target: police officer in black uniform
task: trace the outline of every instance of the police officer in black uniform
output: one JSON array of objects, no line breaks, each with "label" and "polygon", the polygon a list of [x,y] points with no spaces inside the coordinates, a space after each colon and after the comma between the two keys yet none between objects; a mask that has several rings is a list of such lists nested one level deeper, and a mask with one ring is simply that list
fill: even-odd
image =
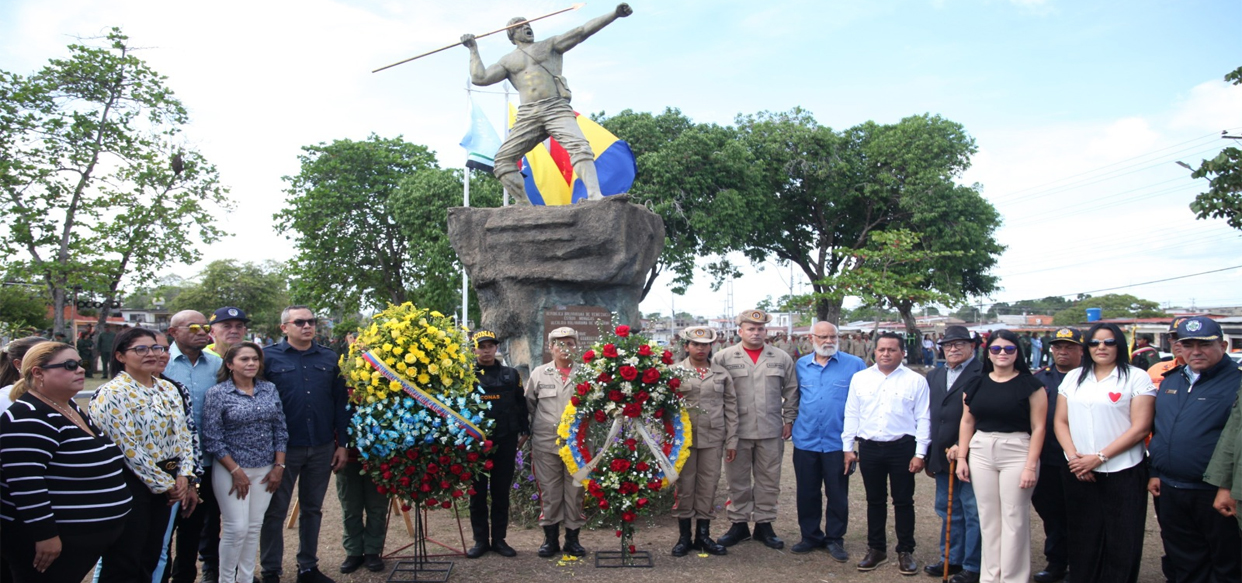
[{"label": "police officer in black uniform", "polygon": [[[495,334],[488,330],[477,330],[472,337],[475,348],[477,378],[485,393],[483,399],[491,405],[487,415],[496,422],[488,437],[494,444],[489,455],[494,464],[489,476],[481,474],[474,479],[473,487],[475,491],[470,500],[471,525],[475,544],[466,553],[467,558],[478,558],[490,549],[505,557],[515,557],[516,551],[505,542],[509,520],[510,494],[514,477],[516,452],[529,437],[529,417],[521,379],[516,369],[502,365],[496,358],[498,342]],[[490,513],[491,525],[489,547],[489,519],[488,507],[489,480],[491,497]]]},{"label": "police officer in black uniform", "polygon": [[[1068,559],[1068,523],[1064,492],[1060,474],[1065,471],[1066,461],[1063,451],[1053,432],[1047,432],[1041,455],[1041,470],[1032,497],[1032,503],[1043,522],[1046,537],[1044,551],[1048,563],[1045,569],[1034,574],[1033,579],[1036,583],[1053,583],[1066,579]],[[1083,337],[1081,330],[1063,326],[1054,332],[1047,347],[1052,364],[1037,371],[1033,374],[1044,386],[1048,395],[1048,427],[1052,426],[1057,404],[1058,388],[1067,373],[1081,365]]]}]

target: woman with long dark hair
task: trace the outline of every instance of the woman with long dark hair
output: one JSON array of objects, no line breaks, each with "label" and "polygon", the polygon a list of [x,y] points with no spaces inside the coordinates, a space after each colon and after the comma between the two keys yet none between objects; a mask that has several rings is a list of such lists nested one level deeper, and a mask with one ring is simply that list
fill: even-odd
[{"label": "woman with long dark hair", "polygon": [[86,371],[76,349],[63,343],[44,341],[23,352],[22,375],[12,388],[16,400],[0,417],[0,471],[4,474],[0,492],[0,519],[4,520],[3,569],[10,571],[14,581],[78,582],[83,579],[107,548],[120,538],[132,500],[124,478],[124,464],[121,452],[76,404],[72,398],[82,390]]},{"label": "woman with long dark hair", "polygon": [[1085,335],[1083,366],[1068,373],[1060,386],[1055,417],[1055,433],[1068,461],[1067,472],[1063,473],[1069,528],[1069,568],[1075,580],[1105,583],[1137,581],[1142,551],[1147,502],[1146,486],[1148,477],[1144,456],[1143,441],[1150,431],[1153,422],[1156,389],[1146,372],[1129,364],[1125,335],[1114,323],[1096,323]]},{"label": "woman with long dark hair", "polygon": [[10,341],[0,353],[0,412],[6,410],[19,395],[11,395],[10,392],[14,385],[22,377],[22,360],[29,349],[40,343],[48,340],[37,336],[31,336]]},{"label": "woman with long dark hair", "polygon": [[114,351],[109,355],[115,377],[97,390],[90,403],[91,414],[101,428],[123,451],[129,471],[125,475],[134,499],[134,507],[122,538],[129,542],[104,554],[99,579],[101,583],[117,581],[151,581],[160,563],[165,535],[174,505],[193,503],[192,484],[196,464],[194,444],[181,396],[173,384],[158,377],[164,368],[164,346],[157,341],[156,332],[140,328],[130,328],[118,334],[114,342]]},{"label": "woman with long dark hair", "polygon": [[1030,501],[1039,471],[1039,460],[1046,432],[1047,396],[1042,385],[1032,374],[1022,354],[1018,336],[1010,330],[999,330],[991,335],[984,348],[988,357],[983,366],[983,374],[963,389],[964,408],[959,431],[958,478],[972,484],[979,511],[982,545],[982,561],[979,581],[1026,583],[1030,576]]}]

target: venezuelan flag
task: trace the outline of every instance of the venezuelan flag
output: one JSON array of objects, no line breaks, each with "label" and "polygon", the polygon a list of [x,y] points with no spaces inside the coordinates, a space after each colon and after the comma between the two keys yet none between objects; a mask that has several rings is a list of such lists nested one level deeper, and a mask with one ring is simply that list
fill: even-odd
[{"label": "venezuelan flag", "polygon": [[[557,206],[572,204],[587,198],[585,187],[575,174],[568,153],[555,139],[550,137],[525,155],[521,165],[521,171],[525,179],[525,188],[530,202],[535,205]],[[577,122],[595,154],[595,162],[602,195],[609,196],[626,192],[632,185],[636,175],[636,164],[634,155],[626,142],[620,139],[592,120],[575,112]],[[513,127],[516,117],[516,109],[510,103],[509,114],[509,127]]]}]

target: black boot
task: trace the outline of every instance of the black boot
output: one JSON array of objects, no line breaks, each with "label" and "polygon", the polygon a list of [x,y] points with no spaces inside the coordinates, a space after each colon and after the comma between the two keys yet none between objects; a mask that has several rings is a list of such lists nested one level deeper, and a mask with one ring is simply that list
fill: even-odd
[{"label": "black boot", "polygon": [[772,524],[770,522],[766,523],[757,523],[756,525],[754,538],[770,548],[780,550],[784,545],[783,541],[777,537],[772,528]]},{"label": "black boot", "polygon": [[579,544],[579,537],[580,529],[570,529],[566,528],[565,537],[564,552],[569,555],[577,557],[584,557],[588,551]]},{"label": "black boot", "polygon": [[499,513],[493,513],[493,520],[491,534],[492,543],[491,550],[505,557],[512,557],[517,555],[516,551],[506,543],[508,520],[508,516],[500,516]]},{"label": "black boot", "polygon": [[727,549],[723,546],[710,538],[710,520],[699,519],[696,524],[696,533],[693,544],[691,548],[705,552],[712,555],[727,555]]},{"label": "black boot", "polygon": [[560,552],[561,548],[559,542],[559,524],[543,527],[545,534],[545,542],[538,548],[537,555],[542,558],[549,558]]},{"label": "black boot", "polygon": [[675,557],[682,557],[688,554],[692,544],[691,529],[691,519],[687,518],[680,518],[678,521],[680,536],[677,542],[672,549],[671,554]]},{"label": "black boot", "polygon": [[472,528],[474,545],[466,551],[466,557],[470,559],[475,559],[481,557],[489,550],[488,531],[486,523],[480,525],[474,524],[472,520]]},{"label": "black boot", "polygon": [[729,547],[751,538],[751,534],[748,523],[743,522],[739,523],[734,523],[728,531],[717,542],[725,547]]}]

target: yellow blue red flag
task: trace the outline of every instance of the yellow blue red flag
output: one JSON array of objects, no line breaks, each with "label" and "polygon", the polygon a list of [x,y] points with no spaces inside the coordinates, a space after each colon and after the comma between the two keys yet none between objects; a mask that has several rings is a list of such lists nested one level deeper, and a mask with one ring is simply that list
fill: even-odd
[{"label": "yellow blue red flag", "polygon": [[[585,187],[574,171],[568,153],[555,139],[549,137],[525,155],[521,165],[521,171],[525,179],[525,188],[530,202],[535,205],[557,206],[572,204],[587,198]],[[595,154],[596,167],[602,195],[609,196],[627,192],[632,185],[636,174],[636,161],[629,145],[589,118],[575,112],[577,122]],[[516,116],[516,109],[510,104],[509,127],[513,126]]]}]

